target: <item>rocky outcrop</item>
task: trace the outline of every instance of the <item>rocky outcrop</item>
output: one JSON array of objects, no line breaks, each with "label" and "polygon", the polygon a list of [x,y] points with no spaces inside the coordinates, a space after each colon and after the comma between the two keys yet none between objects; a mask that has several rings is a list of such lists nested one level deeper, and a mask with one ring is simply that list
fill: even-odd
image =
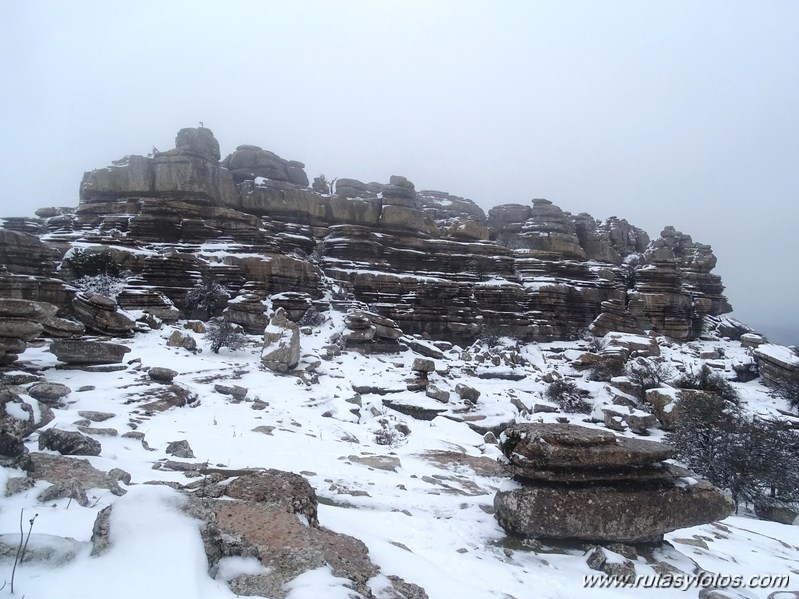
[{"label": "rocky outcrop", "polygon": [[294,368],[300,360],[300,354],[299,327],[288,319],[283,308],[278,308],[270,320],[269,324],[264,332],[264,341],[261,356],[261,363],[271,371],[282,373]]},{"label": "rocky outcrop", "polygon": [[753,354],[763,381],[769,387],[780,390],[787,389],[799,390],[799,355],[790,348],[774,344],[760,344],[754,349]]},{"label": "rocky outcrop", "polygon": [[249,293],[245,293],[229,301],[223,315],[227,321],[240,325],[248,334],[258,334],[262,333],[268,324],[269,320],[265,312],[265,307],[260,298],[257,294]]},{"label": "rocky outcrop", "polygon": [[0,365],[12,363],[27,347],[27,343],[35,338],[45,330],[44,324],[54,318],[57,311],[57,307],[47,303],[18,299],[0,298]]},{"label": "rocky outcrop", "polygon": [[39,450],[46,449],[56,451],[63,455],[97,456],[101,454],[101,446],[99,442],[81,433],[73,431],[64,431],[59,429],[51,428],[40,433],[38,441]]},{"label": "rocky outcrop", "polygon": [[124,345],[106,342],[79,340],[69,340],[63,339],[53,341],[50,346],[50,351],[62,362],[72,365],[89,365],[114,364],[122,362],[125,354],[131,349]]},{"label": "rocky outcrop", "polygon": [[494,502],[497,520],[508,532],[528,537],[605,542],[639,543],[659,541],[666,532],[725,518],[732,513],[733,504],[723,493],[705,481],[697,479],[688,471],[663,463],[674,452],[670,447],[656,442],[616,437],[613,433],[574,425],[544,424],[521,424],[508,427],[501,436],[501,448],[520,486],[498,492]]},{"label": "rocky outcrop", "polygon": [[308,186],[309,181],[304,169],[305,165],[298,161],[293,161],[286,160],[271,152],[254,145],[239,145],[235,151],[224,159],[222,166],[228,169],[231,173],[235,182],[240,183],[246,180],[267,179],[272,181],[283,182],[304,187]]},{"label": "rocky outcrop", "polygon": [[116,337],[126,337],[132,335],[135,325],[135,321],[120,310],[116,301],[112,298],[95,293],[79,293],[73,301],[72,305],[76,315],[87,328],[101,334]]},{"label": "rocky outcrop", "polygon": [[[480,335],[507,335],[538,341],[575,338],[590,325],[598,337],[611,331],[640,332],[650,329],[680,340],[698,337],[704,316],[729,312],[719,277],[710,273],[716,262],[710,248],[669,227],[651,244],[645,232],[614,216],[600,223],[588,214],[571,215],[548,200],[536,199],[530,204],[504,204],[485,213],[471,201],[442,191],[418,191],[408,178],[393,175],[385,185],[338,178],[334,195],[328,187],[311,190],[302,163],[287,160],[258,146],[244,145],[219,162],[219,145],[208,128],[180,130],[173,149],[147,157],[128,156],[107,168],[85,173],[79,207],[73,212],[57,209],[42,210],[38,219],[7,220],[0,241],[0,254],[7,253],[10,273],[36,274],[36,290],[23,280],[13,282],[30,296],[66,306],[65,290],[44,281],[55,272],[55,260],[71,242],[108,249],[130,273],[126,289],[117,300],[124,309],[147,311],[162,320],[174,320],[178,310],[186,311],[186,294],[203,277],[211,276],[227,288],[233,301],[227,316],[255,333],[264,317],[256,302],[286,292],[305,294],[315,301],[324,296],[324,286],[338,285],[350,299],[371,305],[371,311],[394,322],[405,332],[465,343]],[[56,251],[35,239],[43,231],[60,241]],[[286,307],[290,320],[299,319]]]},{"label": "rocky outcrop", "polygon": [[[246,558],[257,561],[261,567],[248,573],[240,573],[228,578],[219,577],[239,596],[284,598],[290,594],[291,581],[306,572],[326,567],[352,594],[368,599],[377,598],[369,584],[381,571],[371,560],[366,545],[353,537],[331,531],[321,526],[317,517],[318,502],[314,489],[303,477],[293,473],[272,469],[247,472],[206,469],[206,483],[180,502],[181,509],[198,523],[210,575],[215,576],[225,558]],[[111,506],[100,511],[93,526],[92,555],[101,555],[111,548],[121,531],[112,530],[114,521]],[[388,584],[377,596],[410,599],[426,599],[427,595],[423,589],[396,576],[387,576]],[[235,477],[229,484],[216,482]]]},{"label": "rocky outcrop", "polygon": [[395,321],[375,313],[362,310],[350,310],[345,319],[345,330],[341,337],[347,349],[369,354],[378,353],[393,353],[401,351],[405,346],[399,343],[399,339],[403,336],[403,332],[397,325]]}]

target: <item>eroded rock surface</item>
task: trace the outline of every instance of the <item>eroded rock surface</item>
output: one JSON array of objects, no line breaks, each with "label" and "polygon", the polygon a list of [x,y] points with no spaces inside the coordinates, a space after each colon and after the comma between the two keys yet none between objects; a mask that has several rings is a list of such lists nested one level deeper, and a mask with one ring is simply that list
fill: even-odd
[{"label": "eroded rock surface", "polygon": [[607,542],[641,543],[658,541],[669,531],[723,519],[733,512],[732,501],[707,481],[696,479],[689,471],[662,463],[672,452],[671,447],[655,442],[617,437],[611,432],[564,424],[520,424],[509,427],[501,436],[501,449],[508,460],[510,469],[520,483],[518,487],[498,492],[494,502],[497,520],[508,532],[528,537]]}]

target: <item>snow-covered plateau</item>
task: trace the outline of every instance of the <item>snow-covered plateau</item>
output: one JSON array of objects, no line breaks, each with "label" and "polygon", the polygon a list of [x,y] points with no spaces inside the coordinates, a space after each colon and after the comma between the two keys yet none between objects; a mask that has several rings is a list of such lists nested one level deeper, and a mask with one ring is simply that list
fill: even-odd
[{"label": "snow-covered plateau", "polygon": [[[210,569],[198,521],[181,508],[214,471],[214,483],[252,469],[276,469],[301,474],[317,492],[319,527],[361,540],[378,571],[364,583],[375,597],[399,597],[390,576],[421,587],[430,598],[498,598],[639,597],[652,592],[663,598],[696,596],[710,580],[722,583],[715,597],[786,598],[799,596],[799,527],[756,519],[745,507],[728,519],[666,534],[666,542],[632,557],[639,587],[601,588],[600,573],[587,565],[591,546],[523,542],[507,535],[494,518],[493,497],[498,490],[516,484],[499,468],[500,450],[485,432],[512,422],[570,422],[600,429],[602,411],[613,395],[607,383],[592,382],[575,365],[590,348],[585,341],[522,345],[507,339],[492,347],[480,342],[469,348],[445,347],[428,381],[450,398],[447,404],[407,388],[417,354],[411,348],[395,354],[363,355],[349,350],[328,358],[322,349],[334,333],[344,330],[344,313],[331,311],[324,322],[301,335],[301,361],[294,371],[279,375],[259,366],[263,339],[252,335],[242,350],[209,352],[201,335],[183,327],[185,320],[118,341],[130,347],[121,369],[108,372],[64,368],[48,350],[49,341],[34,342],[3,377],[21,382],[14,390],[26,405],[38,405],[27,393],[33,378],[66,385],[72,392],[51,405],[53,420],[26,440],[28,454],[59,454],[39,449],[38,438],[44,430],[82,431],[101,443],[100,455],[81,457],[102,473],[120,469],[131,476],[118,478],[116,489],[87,487],[85,507],[72,497],[40,501],[51,483],[32,475],[32,485],[19,483],[29,475],[19,468],[0,468],[0,484],[13,492],[0,499],[3,594],[13,593],[31,599],[148,599],[185,597],[219,599],[237,596],[226,583],[241,575],[269,574],[256,557],[224,557]],[[681,370],[697,370],[713,353],[713,367],[732,379],[732,365],[747,359],[750,351],[737,342],[708,336],[683,344],[656,337],[664,361]],[[283,597],[358,597],[351,582],[325,563],[295,577],[282,587]],[[573,376],[594,407],[590,414],[564,413],[543,400],[546,377]],[[733,384],[747,413],[799,421],[787,415],[788,405],[756,380]],[[102,509],[112,505],[107,549],[93,556],[92,529]],[[166,345],[174,330],[196,337],[201,353]],[[179,408],[156,404],[178,386],[190,402]],[[194,457],[182,458],[166,453],[171,442],[186,440]],[[158,382],[148,375],[153,367],[177,371],[172,383]],[[465,401],[454,390],[459,383],[480,391],[477,401]],[[420,420],[387,406],[427,408]],[[16,560],[21,538],[30,531],[25,560]],[[234,385],[247,390],[243,400],[227,394]],[[607,561],[627,559],[606,547]],[[664,432],[653,426],[647,438],[658,440]]]}]

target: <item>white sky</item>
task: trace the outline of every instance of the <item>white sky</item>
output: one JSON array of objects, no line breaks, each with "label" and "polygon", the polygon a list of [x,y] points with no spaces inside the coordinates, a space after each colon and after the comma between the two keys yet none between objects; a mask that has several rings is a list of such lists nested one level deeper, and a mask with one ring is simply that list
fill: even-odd
[{"label": "white sky", "polygon": [[798,343],[799,247],[799,3],[794,0],[630,0],[474,1],[464,0],[276,1],[74,1],[6,0],[0,3],[0,134],[0,216],[30,215],[40,206],[77,204],[81,173],[127,154],[172,148],[176,130],[204,122],[219,138],[224,156],[240,144],[252,143],[307,164],[307,173],[386,181],[391,174],[404,174],[420,188],[440,189],[473,199],[483,207],[546,196],[567,211],[625,218],[656,236],[667,223],[713,246],[736,316],[783,342]]}]

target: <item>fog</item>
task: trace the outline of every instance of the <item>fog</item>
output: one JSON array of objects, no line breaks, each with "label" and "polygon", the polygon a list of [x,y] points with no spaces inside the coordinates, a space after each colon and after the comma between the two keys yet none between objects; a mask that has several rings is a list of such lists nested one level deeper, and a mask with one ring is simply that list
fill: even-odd
[{"label": "fog", "polygon": [[4,92],[0,97],[0,216],[26,216],[43,206],[77,206],[80,175],[124,155],[173,148],[176,130],[204,122],[219,139],[224,157],[240,144],[255,144],[306,164],[307,174],[386,181],[391,174],[405,175],[420,189],[439,189],[473,199],[484,208],[544,196],[569,212],[625,218],[656,236],[667,223],[714,248],[735,316],[781,343],[798,343],[799,240],[799,3],[794,1],[676,0],[655,3],[636,0],[512,1],[229,1],[54,2],[11,0],[0,4],[0,58]]}]

